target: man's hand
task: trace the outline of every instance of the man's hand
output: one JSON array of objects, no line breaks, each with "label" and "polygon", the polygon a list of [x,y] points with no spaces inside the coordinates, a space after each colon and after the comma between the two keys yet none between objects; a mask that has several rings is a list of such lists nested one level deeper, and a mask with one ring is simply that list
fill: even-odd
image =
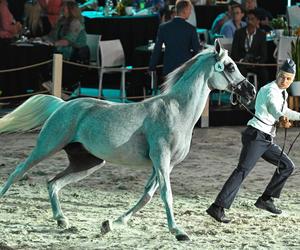
[{"label": "man's hand", "polygon": [[289,128],[292,127],[292,124],[286,116],[281,116],[279,119],[279,127],[285,128]]}]

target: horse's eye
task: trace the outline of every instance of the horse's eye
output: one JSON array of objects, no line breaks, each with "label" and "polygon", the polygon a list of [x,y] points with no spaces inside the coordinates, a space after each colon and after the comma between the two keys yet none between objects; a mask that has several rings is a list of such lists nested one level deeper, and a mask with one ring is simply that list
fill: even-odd
[{"label": "horse's eye", "polygon": [[235,71],[235,68],[233,63],[228,63],[230,64],[225,65],[225,69],[229,72],[231,73]]}]

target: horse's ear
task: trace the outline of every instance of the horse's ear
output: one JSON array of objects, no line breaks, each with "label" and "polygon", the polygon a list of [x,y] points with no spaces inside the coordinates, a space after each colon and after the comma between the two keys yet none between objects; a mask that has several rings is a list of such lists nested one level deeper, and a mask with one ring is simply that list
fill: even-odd
[{"label": "horse's ear", "polygon": [[216,39],[214,43],[215,49],[215,50],[220,57],[221,52],[221,48],[222,48],[220,43],[218,39]]}]

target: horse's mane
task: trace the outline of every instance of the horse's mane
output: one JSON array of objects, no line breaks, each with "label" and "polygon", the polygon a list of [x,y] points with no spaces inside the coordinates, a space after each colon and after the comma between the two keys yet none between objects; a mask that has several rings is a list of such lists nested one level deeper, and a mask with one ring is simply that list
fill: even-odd
[{"label": "horse's mane", "polygon": [[[198,60],[198,58],[208,54],[212,52],[214,52],[214,47],[210,47],[202,51],[189,60],[179,67],[167,75],[167,77],[166,81],[162,84],[160,88],[162,92],[163,93],[167,92],[174,86],[187,70],[189,70],[194,63]],[[199,61],[198,64],[200,61],[199,59]]]}]

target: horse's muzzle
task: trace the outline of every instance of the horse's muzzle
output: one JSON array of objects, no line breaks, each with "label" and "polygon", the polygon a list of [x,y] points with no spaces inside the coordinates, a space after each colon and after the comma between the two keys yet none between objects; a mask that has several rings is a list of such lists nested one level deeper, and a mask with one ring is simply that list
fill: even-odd
[{"label": "horse's muzzle", "polygon": [[255,98],[256,94],[256,90],[253,84],[251,83],[246,79],[244,79],[244,80],[240,82],[232,89],[233,93],[241,97],[246,100],[247,103],[249,103]]}]

